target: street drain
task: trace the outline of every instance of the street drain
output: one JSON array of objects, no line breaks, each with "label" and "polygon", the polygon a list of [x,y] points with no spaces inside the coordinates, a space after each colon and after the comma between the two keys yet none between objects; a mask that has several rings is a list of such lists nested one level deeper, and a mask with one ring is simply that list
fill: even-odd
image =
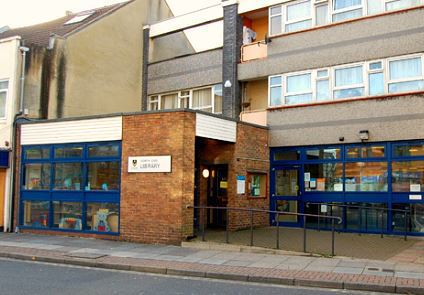
[{"label": "street drain", "polygon": [[66,256],[76,258],[94,259],[100,258],[108,255],[103,254],[93,253],[70,253],[64,256]]},{"label": "street drain", "polygon": [[369,271],[384,272],[390,273],[394,273],[394,270],[390,269],[386,269],[374,267],[367,267],[366,269]]}]

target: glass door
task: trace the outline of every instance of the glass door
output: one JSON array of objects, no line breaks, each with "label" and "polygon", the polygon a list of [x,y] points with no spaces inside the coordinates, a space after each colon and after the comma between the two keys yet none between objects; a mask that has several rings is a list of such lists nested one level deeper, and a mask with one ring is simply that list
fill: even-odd
[{"label": "glass door", "polygon": [[[300,212],[299,203],[299,196],[301,195],[300,184],[300,172],[299,167],[295,166],[289,167],[281,167],[273,169],[273,181],[271,203],[272,210],[290,213],[296,213]],[[300,221],[299,216],[288,214],[282,214],[278,216],[278,222],[282,225],[298,226]]]}]

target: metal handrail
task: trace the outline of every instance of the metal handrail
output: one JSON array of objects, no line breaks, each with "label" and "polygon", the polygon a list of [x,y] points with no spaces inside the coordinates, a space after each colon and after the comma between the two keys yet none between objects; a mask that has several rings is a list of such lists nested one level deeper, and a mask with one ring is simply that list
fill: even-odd
[{"label": "metal handrail", "polygon": [[226,243],[229,243],[229,211],[234,210],[232,211],[250,212],[250,246],[253,246],[253,213],[259,213],[276,214],[276,248],[280,250],[279,238],[280,234],[279,223],[279,215],[286,215],[299,216],[303,217],[303,250],[306,254],[306,243],[307,239],[306,230],[306,217],[317,217],[326,218],[331,220],[332,228],[331,255],[334,256],[335,254],[335,224],[336,220],[340,225],[343,221],[342,217],[335,216],[327,216],[311,214],[300,213],[279,211],[262,209],[252,208],[226,207],[202,206],[196,206],[188,205],[187,209],[195,209],[201,210],[202,214],[202,241],[205,241],[205,210],[209,209],[220,210],[225,210],[226,214]]},{"label": "metal handrail", "polygon": [[[400,212],[404,214],[404,239],[406,242],[407,238],[407,228],[409,224],[409,221],[407,217],[411,214],[410,210],[400,209],[396,209],[380,207],[361,206],[355,205],[350,205],[333,203],[323,202],[322,203],[316,202],[305,202],[305,205],[324,205],[333,207],[350,208],[356,208],[360,210],[361,214],[363,209],[366,213],[368,209],[369,210],[374,210],[378,212],[380,212],[381,220],[381,231],[380,235],[382,239],[384,236],[384,224],[383,213],[384,211],[391,212]],[[362,218],[359,219],[360,223],[360,227],[362,227]],[[319,217],[318,220],[318,230],[320,230],[319,220]],[[319,215],[322,216],[327,216],[325,215]]]}]

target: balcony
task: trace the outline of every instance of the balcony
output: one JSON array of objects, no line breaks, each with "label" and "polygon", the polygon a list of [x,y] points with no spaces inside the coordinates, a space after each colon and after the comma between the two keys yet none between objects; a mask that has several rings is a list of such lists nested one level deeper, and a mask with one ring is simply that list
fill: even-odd
[{"label": "balcony", "polygon": [[267,51],[268,53],[267,46],[268,46],[264,41],[260,41],[254,43],[243,45],[241,49],[241,61],[242,63],[257,59],[262,59],[267,57]]},{"label": "balcony", "polygon": [[263,126],[267,126],[267,111],[265,110],[261,110],[257,111],[243,111],[240,115],[240,120],[244,122],[250,123]]}]

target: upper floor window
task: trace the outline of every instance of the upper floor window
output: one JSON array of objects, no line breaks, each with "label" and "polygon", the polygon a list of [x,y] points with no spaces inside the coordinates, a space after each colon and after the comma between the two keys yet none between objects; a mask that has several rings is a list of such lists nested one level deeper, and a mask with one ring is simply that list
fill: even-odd
[{"label": "upper floor window", "polygon": [[0,81],[0,118],[4,118],[6,114],[6,102],[8,90],[8,81]]},{"label": "upper floor window", "polygon": [[269,77],[269,106],[289,105],[324,101],[331,100],[355,98],[393,93],[403,93],[417,91],[424,91],[424,69],[423,54],[401,57],[337,66],[330,68],[319,69],[273,76]]},{"label": "upper floor window", "polygon": [[222,113],[222,93],[223,91],[221,83],[210,87],[189,90],[185,90],[173,93],[150,96],[148,99],[148,104],[147,106],[149,111],[157,110],[178,109],[189,108],[202,111],[219,114]]},{"label": "upper floor window", "polygon": [[424,4],[424,0],[298,0],[273,6],[269,8],[269,34],[270,36],[302,30],[310,28],[314,26],[321,26],[331,23],[338,22],[370,15],[391,11],[403,9]]}]

